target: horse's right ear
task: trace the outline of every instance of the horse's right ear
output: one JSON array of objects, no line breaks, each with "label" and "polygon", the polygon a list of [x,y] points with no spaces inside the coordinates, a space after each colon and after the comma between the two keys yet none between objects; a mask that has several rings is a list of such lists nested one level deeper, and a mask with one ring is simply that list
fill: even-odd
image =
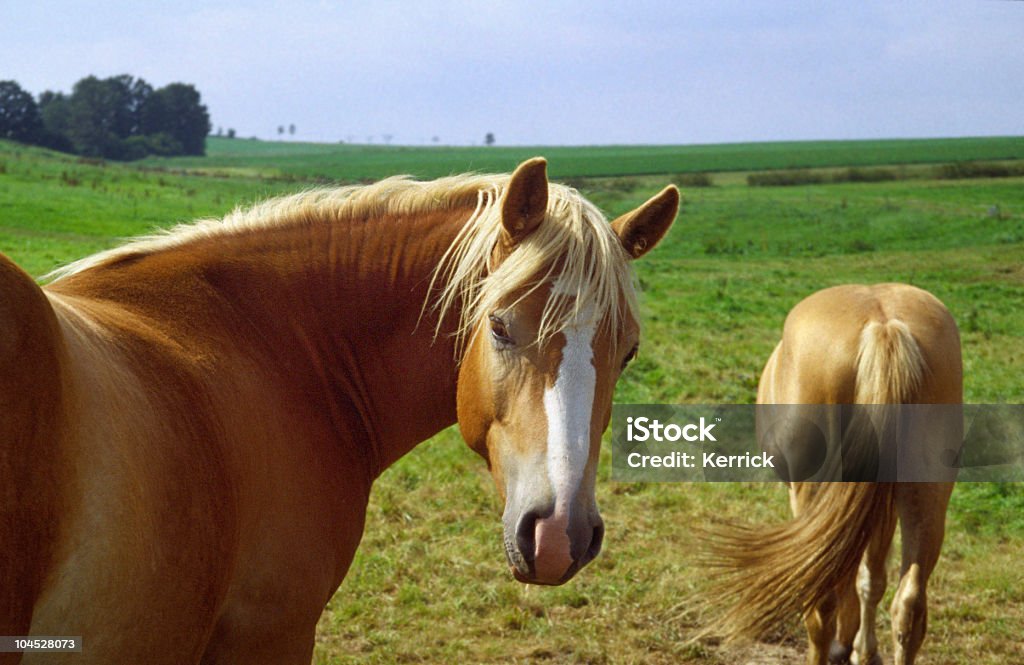
[{"label": "horse's right ear", "polygon": [[637,259],[652,249],[664,236],[673,223],[678,212],[680,197],[678,189],[674,185],[670,185],[636,209],[623,215],[612,222],[612,227],[624,248],[633,259]]},{"label": "horse's right ear", "polygon": [[548,182],[546,172],[546,159],[539,157],[535,157],[520,164],[513,173],[507,187],[502,208],[502,222],[506,236],[507,244],[514,246],[538,227],[545,217],[548,200]]}]

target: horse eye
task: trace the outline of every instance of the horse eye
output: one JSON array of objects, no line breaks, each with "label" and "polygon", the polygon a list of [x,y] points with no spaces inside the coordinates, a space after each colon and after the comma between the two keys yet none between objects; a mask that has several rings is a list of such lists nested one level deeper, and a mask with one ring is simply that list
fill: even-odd
[{"label": "horse eye", "polygon": [[637,356],[638,350],[638,345],[635,345],[629,352],[625,357],[622,363],[622,369],[625,369],[628,364]]},{"label": "horse eye", "polygon": [[504,321],[496,315],[492,314],[489,318],[491,329],[491,334],[493,339],[498,342],[506,345],[515,343],[511,337]]}]

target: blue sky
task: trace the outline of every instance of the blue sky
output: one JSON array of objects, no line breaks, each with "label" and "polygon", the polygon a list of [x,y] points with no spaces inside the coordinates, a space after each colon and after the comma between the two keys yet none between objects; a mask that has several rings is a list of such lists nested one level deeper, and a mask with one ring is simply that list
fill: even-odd
[{"label": "blue sky", "polygon": [[470,2],[465,0],[404,2],[251,1],[177,2],[15,2],[0,2],[0,78],[13,78],[34,94],[49,89],[68,91],[81,76],[132,73],[157,86],[179,80],[197,85],[217,127],[235,128],[240,136],[275,137],[278,125],[296,124],[295,139],[327,141],[422,143],[473,144],[492,131],[500,144],[702,143],[801,139],[1007,135],[1024,135],[1024,2],[920,0],[833,2],[734,0],[707,2]]}]

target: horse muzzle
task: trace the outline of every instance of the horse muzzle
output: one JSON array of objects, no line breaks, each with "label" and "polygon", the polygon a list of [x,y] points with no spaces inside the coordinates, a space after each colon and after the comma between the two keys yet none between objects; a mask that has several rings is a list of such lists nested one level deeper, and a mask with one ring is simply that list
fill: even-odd
[{"label": "horse muzzle", "polygon": [[601,549],[604,533],[604,524],[594,506],[593,510],[568,508],[559,510],[550,507],[547,511],[531,509],[519,512],[512,520],[507,507],[504,521],[506,554],[515,578],[521,582],[544,585],[559,585],[568,581],[582,568],[595,558]]}]

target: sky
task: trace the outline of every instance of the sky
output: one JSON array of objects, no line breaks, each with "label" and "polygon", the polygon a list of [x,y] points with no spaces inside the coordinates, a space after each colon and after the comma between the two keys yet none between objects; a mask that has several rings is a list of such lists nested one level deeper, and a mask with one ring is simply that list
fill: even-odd
[{"label": "sky", "polygon": [[82,76],[132,74],[157,87],[180,80],[197,86],[216,128],[233,128],[242,137],[278,138],[277,127],[295,124],[294,141],[472,145],[492,132],[499,145],[680,144],[791,140],[1004,135],[1024,135],[1024,1],[860,0],[849,2],[732,0],[698,1],[593,0],[566,2],[437,0],[350,2],[311,0],[268,1],[116,0],[105,2],[0,0],[0,79],[14,79],[34,95],[48,89],[68,92]]}]

